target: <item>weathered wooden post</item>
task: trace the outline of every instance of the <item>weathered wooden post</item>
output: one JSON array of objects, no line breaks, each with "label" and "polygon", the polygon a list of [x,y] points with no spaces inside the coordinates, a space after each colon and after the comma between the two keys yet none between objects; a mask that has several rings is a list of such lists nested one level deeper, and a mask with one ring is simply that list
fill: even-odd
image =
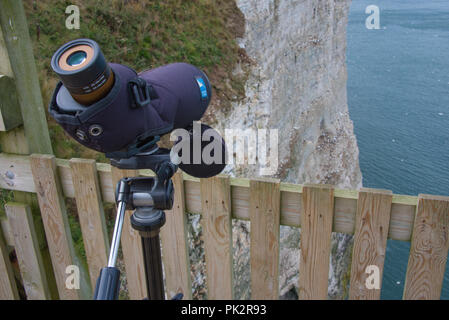
[{"label": "weathered wooden post", "polygon": [[[28,145],[29,153],[53,154],[40,88],[34,58],[31,40],[29,36],[28,27],[23,6],[22,1],[4,0],[0,0],[0,24],[2,31],[4,43],[7,53],[3,53],[1,57],[8,56],[10,63],[9,73],[5,75],[15,79],[17,96],[24,126],[25,134]],[[8,64],[6,61],[1,61],[1,65]]]}]

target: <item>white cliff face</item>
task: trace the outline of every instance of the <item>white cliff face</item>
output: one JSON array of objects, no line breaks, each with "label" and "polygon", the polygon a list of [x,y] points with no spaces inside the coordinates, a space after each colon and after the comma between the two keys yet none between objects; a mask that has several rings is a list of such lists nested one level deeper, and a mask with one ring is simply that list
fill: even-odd
[{"label": "white cliff face", "polygon": [[[279,168],[274,176],[284,181],[296,183],[326,183],[346,188],[360,188],[362,179],[358,159],[358,149],[347,107],[346,86],[346,29],[350,0],[328,0],[324,1],[302,0],[236,0],[246,20],[245,38],[238,40],[253,61],[246,87],[246,99],[234,105],[229,115],[216,115],[220,127],[234,129],[278,129]],[[297,230],[283,227],[281,231],[281,296],[292,292],[292,288],[297,287],[297,266],[299,262],[299,251],[298,247],[299,235]],[[329,295],[333,297],[341,296],[341,284],[347,271],[349,251],[351,236],[334,235]],[[246,246],[239,234],[235,257],[238,265],[247,262]],[[245,165],[233,168],[234,174],[252,177],[257,176],[259,167]],[[237,287],[247,283],[248,272],[235,275]]]},{"label": "white cliff face", "polygon": [[[244,39],[240,39],[240,43],[254,63],[246,86],[246,98],[241,102],[233,106],[231,114],[224,119],[218,116],[223,127],[235,129],[254,128],[279,129],[279,168],[276,175],[286,181],[298,183],[311,182],[329,183],[343,187],[358,187],[361,182],[361,175],[358,163],[358,150],[352,124],[348,112],[346,94],[346,29],[349,1],[320,1],[262,0],[238,0],[237,3],[246,20],[246,31]],[[246,166],[242,171],[255,170]]]}]

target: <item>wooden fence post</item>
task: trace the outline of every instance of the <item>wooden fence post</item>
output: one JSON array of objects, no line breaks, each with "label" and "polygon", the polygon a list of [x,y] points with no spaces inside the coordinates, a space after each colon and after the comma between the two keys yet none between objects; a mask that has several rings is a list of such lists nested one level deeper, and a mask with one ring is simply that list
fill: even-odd
[{"label": "wooden fence post", "polygon": [[31,40],[29,34],[28,26],[22,2],[21,0],[0,0],[0,23],[4,39],[15,80],[18,98],[21,110],[28,145],[31,153],[52,154],[52,148],[38,79]]},{"label": "wooden fence post", "polygon": [[173,209],[166,212],[166,223],[161,230],[160,235],[162,243],[162,255],[166,280],[166,291],[169,299],[178,293],[183,293],[184,297],[183,299],[188,300],[192,299],[192,294],[190,270],[190,265],[187,235],[187,218],[185,208],[185,197],[183,177],[182,172],[178,172],[173,176],[174,191],[175,189]]},{"label": "wooden fence post", "polygon": [[[351,271],[349,299],[354,300],[376,300],[380,299],[382,278],[386,249],[387,239],[389,228],[392,197],[392,192],[384,190],[362,189],[359,194],[356,217],[356,222]],[[366,269],[372,266],[377,269],[379,273],[374,274],[379,277],[379,288],[372,287],[367,287],[366,281],[369,274],[376,272],[376,270]]]},{"label": "wooden fence post", "polygon": [[45,300],[50,298],[50,294],[45,273],[42,257],[40,252],[32,217],[30,207],[26,205],[17,203],[6,203],[6,211],[8,220],[14,239],[15,247],[24,286],[28,300]]},{"label": "wooden fence post", "polygon": [[299,276],[299,298],[305,300],[315,300],[319,299],[324,300],[328,298],[328,279],[331,248],[331,240],[334,206],[334,191],[332,187],[324,185],[304,185],[302,196],[303,204],[303,211],[301,217],[300,257]]},{"label": "wooden fence post", "polygon": [[[50,251],[54,271],[59,293],[61,299],[88,299],[91,295],[91,290],[90,285],[86,279],[84,269],[75,254],[64,201],[63,194],[57,174],[56,165],[54,156],[44,155],[31,155],[31,168],[38,198],[48,244]],[[66,283],[66,268],[72,265],[78,266],[80,273],[80,290],[67,288]]]},{"label": "wooden fence post", "polygon": [[418,203],[413,230],[411,247],[408,264],[403,298],[406,300],[432,300],[440,298],[449,246],[449,197],[434,196],[428,195],[419,195],[418,199]]},{"label": "wooden fence post", "polygon": [[[126,211],[122,232],[121,241],[121,246],[123,254],[129,295],[131,300],[141,300],[147,297],[147,293],[145,277],[144,262],[143,258],[141,238],[138,232],[133,229],[130,222],[130,216],[133,211]],[[112,167],[112,181],[115,191],[115,186],[120,179],[127,177],[134,177],[138,176],[138,171],[130,170],[122,170]]]},{"label": "wooden fence post", "polygon": [[0,131],[8,131],[15,128],[19,126],[23,123],[19,105],[17,95],[15,84],[13,79],[7,76],[0,73]]},{"label": "wooden fence post", "polygon": [[250,229],[250,253],[251,275],[251,298],[255,300],[261,299],[264,300],[270,299],[277,300],[279,297],[279,256],[280,216],[280,186],[279,181],[267,180],[251,180],[250,185],[250,218],[251,222]]},{"label": "wooden fence post", "polygon": [[203,228],[206,267],[207,275],[207,287],[208,299],[218,300],[229,299],[233,299],[233,286],[232,231],[231,198],[231,190],[229,177],[216,177],[208,179],[201,179],[202,224]]},{"label": "wooden fence post", "polygon": [[109,245],[103,208],[101,197],[95,160],[73,159],[70,162],[72,178],[75,194],[78,214],[80,222],[86,254],[91,284],[94,289],[101,269],[107,265],[109,249]]}]

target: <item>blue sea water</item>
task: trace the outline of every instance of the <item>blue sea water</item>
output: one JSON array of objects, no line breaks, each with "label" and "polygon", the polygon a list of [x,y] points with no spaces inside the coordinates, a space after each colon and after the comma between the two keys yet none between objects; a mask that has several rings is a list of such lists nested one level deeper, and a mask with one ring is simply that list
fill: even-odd
[{"label": "blue sea water", "polygon": [[[449,0],[353,0],[349,16],[347,61],[348,67],[348,103],[360,151],[360,163],[365,187],[388,189],[400,194],[417,195],[421,193],[443,195],[449,195]],[[382,299],[401,299],[403,290],[410,246],[408,242],[388,240],[382,289]],[[380,30],[370,30],[365,27],[365,21],[369,14],[364,13],[368,5],[377,5],[380,10]],[[449,299],[449,263],[447,263],[441,299]]]}]

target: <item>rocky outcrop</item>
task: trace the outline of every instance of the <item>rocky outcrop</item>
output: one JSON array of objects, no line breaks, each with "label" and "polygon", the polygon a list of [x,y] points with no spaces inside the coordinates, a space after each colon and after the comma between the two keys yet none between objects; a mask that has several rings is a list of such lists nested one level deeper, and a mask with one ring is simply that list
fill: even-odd
[{"label": "rocky outcrop", "polygon": [[[278,143],[279,165],[274,175],[283,181],[298,183],[325,183],[347,188],[359,188],[362,180],[358,159],[358,149],[347,107],[346,84],[346,29],[350,0],[315,1],[311,0],[236,0],[246,20],[245,38],[239,39],[240,46],[245,49],[248,56],[252,61],[246,85],[246,97],[234,105],[229,114],[215,114],[220,128],[240,129],[253,128],[278,129]],[[285,298],[295,298],[297,293],[299,250],[299,229],[282,227],[281,234],[281,248],[280,293]],[[350,235],[333,235],[333,245],[329,283],[331,299],[341,297],[344,292],[343,284],[347,275],[351,243]],[[249,271],[243,267],[248,265],[249,249],[249,224],[241,222],[234,224],[234,237],[236,272],[237,297],[248,298]],[[232,174],[251,177],[258,175],[260,167],[256,165],[233,166]],[[243,72],[245,68],[238,66],[234,72]]]}]

